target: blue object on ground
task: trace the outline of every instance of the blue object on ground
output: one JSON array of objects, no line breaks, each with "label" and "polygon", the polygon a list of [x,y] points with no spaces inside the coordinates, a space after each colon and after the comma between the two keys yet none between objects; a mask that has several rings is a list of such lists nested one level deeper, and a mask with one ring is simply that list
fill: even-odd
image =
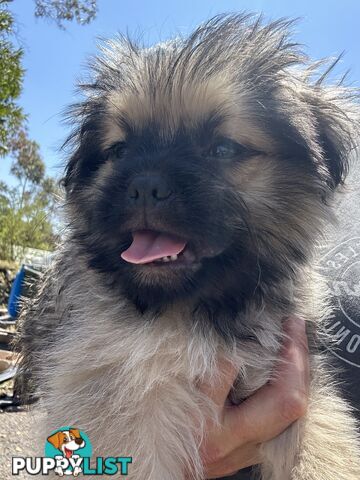
[{"label": "blue object on ground", "polygon": [[8,303],[8,312],[11,317],[17,317],[20,309],[20,299],[22,291],[23,283],[25,275],[25,269],[24,264],[17,274],[14,280],[11,290]]}]

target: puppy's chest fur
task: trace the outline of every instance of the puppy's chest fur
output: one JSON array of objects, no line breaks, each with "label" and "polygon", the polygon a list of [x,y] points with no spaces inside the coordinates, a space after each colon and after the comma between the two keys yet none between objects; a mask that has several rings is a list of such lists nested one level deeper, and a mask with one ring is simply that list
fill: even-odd
[{"label": "puppy's chest fur", "polygon": [[[282,322],[285,314],[279,303],[249,304],[246,312],[242,312],[236,320],[243,324],[249,337],[225,341],[211,326],[192,314],[193,304],[182,301],[168,308],[160,315],[140,314],[134,305],[106,285],[106,277],[100,276],[87,267],[86,258],[69,242],[48,276],[44,289],[28,314],[34,318],[34,322],[25,322],[22,332],[23,340],[31,353],[24,352],[25,367],[36,375],[40,389],[41,401],[48,414],[42,427],[44,435],[62,425],[74,425],[89,435],[98,456],[106,456],[120,448],[137,460],[132,466],[132,477],[141,480],[146,478],[176,480],[183,478],[184,469],[194,472],[194,478],[202,478],[202,462],[199,453],[199,446],[208,417],[217,420],[217,408],[198,386],[205,383],[214,389],[219,377],[219,360],[229,360],[240,372],[230,399],[239,402],[268,381],[282,338]],[[319,319],[327,313],[322,300],[319,280],[315,282],[317,293],[310,294],[312,272],[299,272],[299,289],[287,281],[287,299],[292,298],[292,313],[305,315],[308,320]],[[286,284],[276,287],[286,293]],[[35,322],[41,311],[42,322]],[[288,455],[291,463],[294,456]]]},{"label": "puppy's chest fur", "polygon": [[[75,412],[81,409],[81,397],[89,408],[88,399],[90,395],[94,406],[104,402],[109,403],[105,410],[128,412],[131,406],[140,402],[139,395],[145,400],[159,395],[159,390],[177,389],[179,385],[200,402],[205,402],[195,390],[198,382],[214,382],[218,375],[218,360],[227,359],[239,369],[239,375],[232,398],[235,402],[244,399],[268,380],[282,340],[282,322],[285,314],[280,307],[264,301],[261,307],[250,302],[246,311],[240,312],[234,322],[239,323],[244,334],[242,338],[223,339],[206,319],[193,313],[194,304],[190,302],[178,302],[156,314],[149,311],[141,314],[132,303],[104,285],[104,278],[87,269],[85,259],[78,254],[70,253],[71,247],[60,259],[60,263],[67,273],[53,279],[55,304],[53,324],[48,326],[53,332],[36,341],[42,342],[43,364],[42,375],[48,388],[47,402],[55,401],[58,392],[64,399],[66,390],[77,398]],[[320,316],[304,291],[294,293],[294,286],[288,282],[287,298],[292,297],[293,313],[306,314],[308,319]],[[307,289],[310,284],[307,272]],[[70,424],[75,419],[68,418]],[[49,343],[45,349],[44,342]],[[149,401],[149,409],[153,401]]]}]

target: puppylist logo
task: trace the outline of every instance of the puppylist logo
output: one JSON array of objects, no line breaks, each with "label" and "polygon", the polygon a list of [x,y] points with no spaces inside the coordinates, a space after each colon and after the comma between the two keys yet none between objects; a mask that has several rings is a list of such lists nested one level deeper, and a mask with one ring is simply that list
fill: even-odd
[{"label": "puppylist logo", "polygon": [[132,462],[132,457],[98,457],[95,459],[91,459],[92,453],[92,446],[90,441],[86,434],[78,429],[71,427],[62,427],[51,433],[46,442],[45,447],[45,457],[12,457],[12,475],[19,475],[20,472],[26,472],[31,475],[49,475],[49,473],[54,472],[59,476],[67,475],[76,477],[80,475],[117,475],[127,476],[129,467]]}]

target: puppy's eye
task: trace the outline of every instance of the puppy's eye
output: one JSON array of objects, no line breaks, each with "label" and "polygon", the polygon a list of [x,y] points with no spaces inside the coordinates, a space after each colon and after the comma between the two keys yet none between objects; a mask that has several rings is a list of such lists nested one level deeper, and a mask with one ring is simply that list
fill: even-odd
[{"label": "puppy's eye", "polygon": [[108,156],[111,157],[117,158],[121,158],[123,157],[126,150],[126,143],[122,141],[121,142],[117,142],[110,146],[107,150]]},{"label": "puppy's eye", "polygon": [[210,148],[206,154],[207,157],[210,157],[222,159],[228,159],[230,160],[242,155],[249,153],[249,150],[245,147],[233,141],[228,139],[224,139],[216,143]]}]

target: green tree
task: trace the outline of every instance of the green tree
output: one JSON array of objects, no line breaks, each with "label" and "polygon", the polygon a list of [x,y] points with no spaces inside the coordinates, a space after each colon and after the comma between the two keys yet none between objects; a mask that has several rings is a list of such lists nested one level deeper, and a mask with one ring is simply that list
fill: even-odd
[{"label": "green tree", "polygon": [[[16,103],[21,93],[24,71],[21,64],[24,50],[16,45],[16,28],[13,15],[9,9],[9,7],[13,0],[0,0],[0,156],[5,156],[8,152],[8,141],[15,131],[22,126],[25,117],[22,108]],[[88,24],[96,17],[97,11],[97,0],[34,0],[35,6],[35,16],[52,20],[59,26],[57,27],[64,29],[64,22],[75,21],[81,24]]]},{"label": "green tree", "polygon": [[58,27],[64,29],[64,21],[73,21],[73,20],[82,25],[90,23],[96,16],[97,12],[97,0],[35,0],[35,16],[47,18],[55,21]]},{"label": "green tree", "polygon": [[21,48],[17,48],[14,44],[14,21],[13,17],[6,7],[8,6],[9,0],[0,0],[0,155],[5,155],[8,151],[7,145],[10,137],[20,125],[23,121],[24,117],[21,107],[18,106],[16,102],[21,92],[24,71],[21,66],[22,57],[23,53]]},{"label": "green tree", "polygon": [[[0,258],[7,260],[15,260],[15,246],[52,249],[56,240],[54,229],[56,225],[56,200],[60,195],[54,180],[45,176],[45,167],[39,152],[39,145],[28,138],[26,126],[26,117],[17,102],[21,92],[24,71],[21,65],[23,54],[22,48],[16,45],[16,27],[13,16],[9,10],[12,0],[0,0],[0,156],[12,157],[13,161],[10,172],[17,181],[15,188],[0,181]],[[81,24],[88,24],[97,16],[97,0],[34,0],[35,8],[35,16],[54,20],[59,28],[64,28],[65,22],[75,21]]]},{"label": "green tree", "polygon": [[17,251],[15,247],[29,247],[50,250],[54,248],[57,237],[54,231],[54,224],[56,224],[56,206],[60,195],[60,191],[53,178],[45,176],[45,166],[39,154],[39,147],[35,142],[28,139],[25,131],[21,130],[18,134],[10,143],[13,161],[10,172],[17,179],[17,184],[13,187],[8,186],[5,182],[0,182],[0,258],[4,260],[15,260]]}]

